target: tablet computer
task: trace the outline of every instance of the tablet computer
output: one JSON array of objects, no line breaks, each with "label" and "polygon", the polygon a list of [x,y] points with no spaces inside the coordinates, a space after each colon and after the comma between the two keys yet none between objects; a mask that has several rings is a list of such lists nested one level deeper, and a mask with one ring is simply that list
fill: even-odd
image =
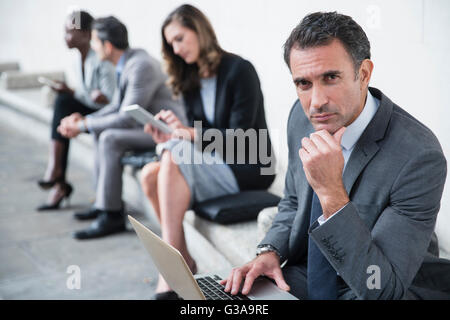
[{"label": "tablet computer", "polygon": [[154,115],[153,115],[143,108],[136,104],[124,107],[123,110],[125,112],[135,119],[135,120],[144,125],[148,123],[160,130],[162,132],[168,134],[172,133],[173,129],[168,126],[167,124],[160,120],[154,118]]}]

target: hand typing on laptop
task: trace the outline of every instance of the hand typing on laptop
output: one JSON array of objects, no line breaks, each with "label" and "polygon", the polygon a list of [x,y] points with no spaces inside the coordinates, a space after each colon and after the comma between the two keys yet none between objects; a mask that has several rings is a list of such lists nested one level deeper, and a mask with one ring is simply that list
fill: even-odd
[{"label": "hand typing on laptop", "polygon": [[279,256],[274,252],[267,252],[262,254],[261,254],[248,263],[238,268],[233,268],[227,279],[222,280],[219,284],[225,285],[225,292],[231,292],[232,296],[238,294],[242,281],[245,280],[242,290],[242,294],[245,295],[249,294],[255,279],[262,275],[264,275],[274,280],[279,288],[286,291],[290,290],[289,286],[285,281],[281,270]]},{"label": "hand typing on laptop", "polygon": [[[128,215],[128,218],[136,232],[161,274],[173,290],[172,297],[181,298],[189,300],[285,300],[296,300],[297,298],[285,291],[281,290],[270,281],[268,279],[262,278],[255,280],[259,274],[274,275],[274,279],[283,285],[283,288],[289,288],[282,278],[279,264],[278,257],[272,257],[267,253],[261,254],[254,260],[256,269],[260,271],[259,273],[253,271],[254,277],[247,291],[250,294],[246,296],[239,294],[237,289],[231,294],[223,292],[223,286],[218,281],[226,277],[229,270],[217,270],[214,274],[198,275],[193,275],[186,262],[179,251],[164,241],[150,230],[132,217]],[[250,286],[254,286],[253,287],[250,293]],[[224,284],[227,280],[222,281]]]}]

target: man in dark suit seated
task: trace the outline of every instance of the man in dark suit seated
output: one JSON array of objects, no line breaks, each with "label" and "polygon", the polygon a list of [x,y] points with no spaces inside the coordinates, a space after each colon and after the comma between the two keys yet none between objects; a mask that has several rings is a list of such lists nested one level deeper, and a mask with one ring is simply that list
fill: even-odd
[{"label": "man in dark suit seated", "polygon": [[127,114],[121,111],[122,107],[137,104],[146,109],[154,115],[163,109],[173,111],[182,121],[186,121],[184,109],[179,100],[173,98],[172,92],[166,85],[167,76],[162,70],[159,62],[148,54],[145,50],[129,48],[127,28],[115,17],[105,17],[94,21],[92,35],[92,46],[101,60],[111,61],[116,67],[118,87],[111,103],[100,110],[85,117],[78,114],[74,114],[62,120],[59,131],[67,137],[72,138],[84,131],[93,134],[95,141],[95,153],[96,201],[93,207],[86,212],[75,213],[75,218],[82,220],[91,219],[98,219],[87,229],[74,233],[74,237],[78,239],[87,239],[100,237],[126,230],[123,212],[123,203],[121,198],[122,188],[122,169],[121,158],[127,150],[144,150],[155,147],[155,143],[149,135],[143,131],[143,127]]},{"label": "man in dark suit seated", "polygon": [[233,269],[228,278],[222,281],[226,291],[236,295],[243,280],[242,293],[247,294],[258,276],[265,275],[275,280],[278,286],[303,299],[450,299],[450,261],[438,258],[436,238],[433,233],[446,177],[446,161],[438,140],[430,130],[393,102],[379,90],[368,86],[374,65],[370,58],[370,44],[364,31],[352,18],[335,12],[327,13],[318,12],[306,16],[292,32],[285,44],[285,60],[291,72],[298,97],[290,113],[288,124],[289,161],[285,184],[285,194],[278,207],[279,211],[269,231],[258,247],[256,258],[242,267]]}]

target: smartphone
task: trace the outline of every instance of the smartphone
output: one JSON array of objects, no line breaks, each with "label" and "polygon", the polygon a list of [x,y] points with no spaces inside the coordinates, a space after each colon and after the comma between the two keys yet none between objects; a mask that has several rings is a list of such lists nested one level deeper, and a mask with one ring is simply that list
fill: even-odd
[{"label": "smartphone", "polygon": [[39,78],[38,76],[38,82],[39,82],[52,88],[57,89],[61,89],[62,87],[63,86],[59,83],[48,78],[40,76]]}]

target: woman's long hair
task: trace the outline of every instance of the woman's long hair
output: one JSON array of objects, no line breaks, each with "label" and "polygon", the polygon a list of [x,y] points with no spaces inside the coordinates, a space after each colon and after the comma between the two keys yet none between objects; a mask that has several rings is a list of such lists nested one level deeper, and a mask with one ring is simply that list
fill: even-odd
[{"label": "woman's long hair", "polygon": [[[174,94],[177,95],[196,89],[200,87],[200,74],[205,74],[214,75],[217,71],[219,65],[224,51],[219,45],[214,31],[207,17],[198,9],[190,5],[185,4],[175,9],[166,19],[163,24],[161,29],[162,39],[162,53],[165,64],[166,70],[169,76],[168,85],[172,87]],[[166,40],[164,34],[164,30],[172,21],[177,21],[183,26],[192,30],[197,34],[199,41],[199,57],[197,63],[188,64],[180,57],[175,54],[172,47]]]}]

